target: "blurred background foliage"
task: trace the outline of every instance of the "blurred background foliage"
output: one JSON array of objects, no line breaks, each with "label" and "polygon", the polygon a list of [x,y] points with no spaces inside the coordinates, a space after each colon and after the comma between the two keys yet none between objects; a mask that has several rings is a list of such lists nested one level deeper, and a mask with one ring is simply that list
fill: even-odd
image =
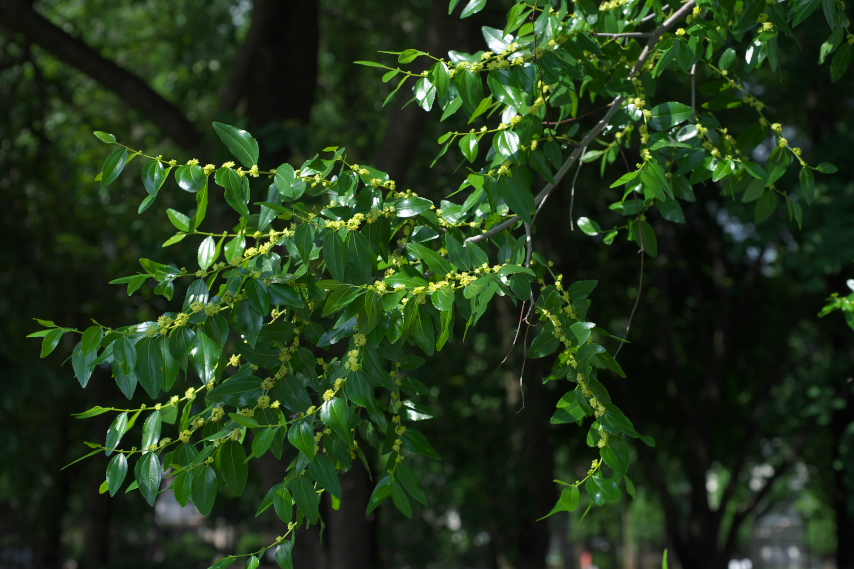
[{"label": "blurred background foliage", "polygon": [[[757,228],[750,205],[722,196],[713,183],[696,188],[699,201],[685,208],[684,226],[653,218],[660,244],[659,258],[643,260],[632,243],[610,245],[573,230],[569,220],[584,215],[609,224],[610,183],[626,170],[619,159],[601,179],[596,164],[583,166],[570,201],[569,182],[537,222],[536,244],[569,280],[599,279],[591,319],[618,334],[623,332],[641,294],[620,359],[629,379],[611,379],[618,402],[658,447],[636,447],[638,497],[632,503],[537,522],[555,501],[553,478],[573,479],[590,465],[583,432],[575,426],[548,424],[560,391],[542,383],[549,362],[524,359],[518,308],[501,302],[476,333],[446,348],[418,377],[431,387],[423,402],[438,415],[420,426],[445,460],[415,464],[432,503],[408,522],[390,507],[363,518],[369,473],[352,471],[344,480],[346,497],[339,511],[328,506],[325,534],[304,536],[294,557],[300,568],[430,567],[567,568],[585,567],[587,551],[600,568],[659,567],[662,549],[671,547],[671,567],[726,567],[730,559],[752,558],[755,567],[788,567],[795,546],[801,566],[854,567],[854,342],[840,315],[815,318],[825,298],[854,276],[854,162],[854,83],[850,75],[834,85],[815,59],[828,30],[819,16],[797,28],[798,43],[786,42],[779,74],[765,70],[745,80],[810,163],[833,161],[841,171],[819,181],[820,199],[806,211],[800,231],[780,213]],[[136,272],[139,257],[157,258],[171,230],[164,209],[190,210],[192,197],[172,188],[149,212],[136,216],[145,189],[129,175],[106,189],[94,182],[106,152],[90,132],[107,130],[129,145],[183,161],[195,156],[205,163],[227,160],[208,127],[214,119],[246,127],[260,140],[265,163],[298,162],[330,144],[348,147],[351,161],[374,164],[422,195],[438,201],[454,191],[464,173],[452,153],[430,170],[436,139],[449,128],[398,97],[385,110],[380,106],[392,87],[352,61],[380,59],[376,51],[416,47],[438,54],[481,49],[480,25],[500,27],[511,1],[492,0],[485,11],[464,21],[447,15],[447,0],[326,0],[317,2],[164,0],[0,0],[0,196],[4,247],[0,247],[0,430],[0,568],[207,567],[220,553],[247,550],[282,532],[270,511],[255,520],[253,508],[277,474],[277,464],[262,464],[244,500],[221,500],[207,520],[190,515],[176,522],[165,500],[152,512],[134,492],[111,499],[97,493],[106,463],[102,457],[61,468],[87,451],[78,441],[100,439],[108,426],[97,418],[79,422],[70,416],[98,402],[121,401],[105,372],[83,392],[63,362],[71,344],[40,361],[38,341],[24,339],[37,317],[80,328],[93,318],[109,326],[155,318],[166,305],[145,288],[130,298],[108,280]],[[654,100],[689,100],[689,86],[665,77]],[[196,252],[181,242],[171,256],[191,260]],[[781,526],[799,530],[782,539]],[[225,215],[208,214],[224,228]],[[586,100],[584,113],[602,103]]]}]

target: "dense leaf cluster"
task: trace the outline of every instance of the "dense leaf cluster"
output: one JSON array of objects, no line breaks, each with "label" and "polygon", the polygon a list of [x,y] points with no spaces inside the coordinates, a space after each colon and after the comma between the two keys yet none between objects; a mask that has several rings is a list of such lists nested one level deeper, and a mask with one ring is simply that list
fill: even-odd
[{"label": "dense leaf cluster", "polygon": [[[626,374],[601,343],[612,336],[586,319],[596,281],[565,282],[534,249],[531,228],[549,196],[572,169],[597,160],[604,177],[621,155],[637,163],[609,186],[624,189],[610,209],[626,219],[606,229],[587,216],[577,219],[580,230],[609,244],[621,235],[651,257],[657,254],[657,233],[645,214],[654,207],[668,222],[685,222],[680,202],[696,200],[695,186],[714,181],[723,193],[755,204],[755,222],[766,220],[783,200],[791,220],[802,222],[802,205],[815,197],[814,172],[833,173],[832,164],[810,166],[740,77],[763,65],[776,69],[780,42],[821,4],[832,33],[821,56],[833,55],[830,74],[836,80],[851,62],[851,36],[841,3],[806,0],[787,9],[783,3],[690,1],[674,9],[652,2],[578,0],[572,12],[566,0],[544,6],[529,0],[515,3],[503,29],[483,28],[488,51],[439,58],[414,49],[391,53],[404,66],[424,56],[435,60],[423,74],[376,62],[359,62],[386,70],[383,82],[402,76],[386,103],[409,82],[415,103],[426,111],[439,107],[442,121],[461,112],[473,128],[442,135],[438,160],[456,145],[470,170],[458,187],[465,199],[434,202],[398,187],[386,172],[350,162],[343,148],[329,147],[297,168],[287,164],[261,171],[258,142],[247,131],[217,122],[213,127],[236,161],[216,166],[193,159],[182,164],[123,146],[110,133],[94,133],[103,143],[118,146],[105,160],[99,179],[103,187],[115,181],[135,157],[143,157],[142,182],[147,193],[138,211],[149,209],[170,176],[197,200],[194,212],[167,211],[177,233],[163,244],[198,239],[198,270],[140,258],[142,272],[113,281],[132,293],[147,284],[171,302],[179,291],[180,306],[155,320],[118,328],[95,325],[85,330],[71,357],[75,374],[84,388],[97,365],[109,366],[121,392],[130,399],[140,387],[157,403],[137,409],[93,408],[79,417],[115,414],[105,440],[90,453],[111,455],[103,491],[135,490],[153,505],[166,475],[179,502],[209,513],[220,489],[243,493],[251,460],[269,453],[289,464],[286,477],[270,489],[257,511],[273,508],[289,532],[250,557],[251,567],[272,546],[282,567],[289,566],[294,528],[320,522],[320,494],[343,498],[338,475],[356,461],[373,462],[360,445],[370,445],[384,463],[367,511],[390,498],[406,516],[412,516],[412,500],[427,503],[417,476],[406,460],[412,452],[439,460],[439,454],[412,424],[434,415],[416,400],[429,389],[417,376],[426,359],[475,325],[495,299],[507,296],[519,309],[521,326],[537,327],[527,355],[536,358],[557,354],[548,381],[570,381],[551,423],[582,423],[592,416],[586,441],[600,453],[583,479],[567,483],[552,513],[577,509],[583,486],[594,505],[621,500],[623,486],[631,495],[629,436],[650,443],[612,401],[599,370]],[[240,219],[228,232],[205,231],[209,201],[223,198]],[[691,100],[671,101],[656,92],[665,73],[683,77],[691,83]],[[754,123],[730,128],[717,115],[739,106],[754,109]],[[71,330],[43,320],[43,357]],[[801,168],[797,195],[775,184],[794,163]],[[463,7],[463,18],[482,9],[486,0],[472,0]],[[127,435],[142,420],[141,438]],[[709,99],[697,106],[696,91]]]}]

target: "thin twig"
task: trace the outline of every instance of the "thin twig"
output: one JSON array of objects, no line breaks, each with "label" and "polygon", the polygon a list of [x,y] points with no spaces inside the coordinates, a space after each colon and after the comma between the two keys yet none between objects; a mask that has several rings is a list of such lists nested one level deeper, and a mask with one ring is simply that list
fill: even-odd
[{"label": "thin twig", "polygon": [[589,116],[598,112],[612,105],[612,103],[608,104],[593,110],[589,112],[579,116],[570,118],[555,122],[551,122],[545,121],[541,123],[545,126],[556,126],[570,122]]},{"label": "thin twig", "polygon": [[600,32],[592,34],[595,36],[616,37],[616,38],[625,37],[645,37],[647,38],[652,36],[652,34],[647,32],[634,32],[612,33],[608,33]]},{"label": "thin twig", "polygon": [[[571,231],[574,231],[573,213],[574,203],[575,187],[578,176],[580,172],[581,166],[584,162],[579,162],[579,164],[572,181],[571,188],[571,198],[569,211],[570,225]],[[586,152],[586,148],[582,150]]]},{"label": "thin twig", "polygon": [[[541,204],[555,188],[574,164],[578,161],[582,154],[582,149],[587,147],[608,125],[611,118],[620,108],[624,99],[622,94],[614,98],[608,111],[585,136],[555,175],[553,183],[548,183],[535,198],[535,205]],[[652,48],[657,44],[660,37],[670,29],[673,25],[691,12],[697,0],[689,0],[650,35],[650,38],[640,55],[629,76],[636,76],[650,56]],[[464,243],[476,243],[487,239],[512,226],[520,220],[519,216],[515,216],[479,235],[467,238]]]},{"label": "thin twig", "polygon": [[691,108],[696,110],[696,73],[695,75],[697,64],[695,63],[692,67],[690,72],[691,82]]}]

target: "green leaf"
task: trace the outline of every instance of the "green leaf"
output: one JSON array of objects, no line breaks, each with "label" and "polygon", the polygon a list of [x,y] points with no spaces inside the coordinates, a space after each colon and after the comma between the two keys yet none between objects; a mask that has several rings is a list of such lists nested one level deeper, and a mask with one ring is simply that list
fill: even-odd
[{"label": "green leaf", "polygon": [[416,243],[407,243],[407,249],[413,256],[426,262],[430,269],[434,271],[438,276],[444,277],[455,269],[441,254],[423,245]]},{"label": "green leaf", "polygon": [[314,459],[316,451],[315,447],[314,432],[308,421],[301,421],[293,426],[288,430],[287,437],[290,443],[304,454],[311,460]]},{"label": "green leaf", "polygon": [[292,551],[294,543],[293,541],[287,541],[277,545],[274,555],[277,563],[281,569],[294,569],[292,558]]},{"label": "green leaf", "polygon": [[366,511],[366,515],[370,514],[377,507],[386,499],[391,495],[393,482],[390,476],[386,474],[377,484],[369,499],[369,503]]},{"label": "green leaf", "polygon": [[655,106],[651,111],[651,117],[649,121],[650,126],[657,130],[667,130],[677,125],[691,117],[695,112],[690,106],[676,102],[667,102]]},{"label": "green leaf", "polygon": [[145,390],[148,395],[153,399],[157,398],[163,386],[165,379],[165,360],[163,352],[157,338],[144,337],[136,344],[137,361],[136,372],[139,382]]},{"label": "green leaf", "polygon": [[757,202],[755,208],[755,223],[758,224],[768,219],[773,213],[777,204],[777,198],[773,190],[768,189],[764,192]]},{"label": "green leaf", "polygon": [[478,139],[477,135],[473,133],[469,133],[461,138],[459,142],[460,149],[468,161],[473,163],[476,160],[478,151]]},{"label": "green leaf", "polygon": [[670,183],[663,169],[660,164],[654,160],[650,160],[645,163],[640,171],[641,180],[647,197],[653,197],[662,201],[666,201],[668,196],[672,197],[673,193]]},{"label": "green leaf", "polygon": [[123,170],[128,161],[128,153],[126,149],[116,149],[107,156],[102,169],[102,174],[100,183],[103,188],[116,180]]},{"label": "green leaf", "polygon": [[408,498],[401,484],[393,481],[391,494],[394,502],[397,507],[406,517],[411,518],[412,516],[412,508]]},{"label": "green leaf", "polygon": [[242,495],[245,488],[248,476],[248,465],[246,462],[246,454],[242,444],[236,441],[230,440],[220,446],[216,458],[216,465],[226,485],[238,496]]},{"label": "green leaf", "polygon": [[202,383],[207,383],[215,378],[216,371],[221,351],[219,345],[205,334],[201,329],[196,332],[193,346],[189,353],[190,360]]},{"label": "green leaf", "polygon": [[319,518],[318,497],[312,485],[307,476],[297,476],[289,486],[291,494],[297,506],[311,523],[317,523]]},{"label": "green leaf", "polygon": [[112,343],[112,353],[115,361],[124,374],[131,374],[135,369],[137,357],[136,348],[133,342],[125,336],[121,336]]},{"label": "green leaf", "polygon": [[497,152],[507,158],[509,158],[519,150],[520,140],[519,136],[515,132],[508,130],[503,130],[494,137],[493,145],[496,151]]},{"label": "green leaf", "polygon": [[259,155],[259,147],[257,142],[248,132],[226,124],[214,122],[213,126],[220,138],[235,158],[237,158],[245,167],[250,168],[257,164]]},{"label": "green leaf", "polygon": [[271,427],[269,428],[263,428],[255,431],[255,434],[252,445],[252,454],[257,458],[259,458],[265,454],[270,447],[280,427]]},{"label": "green leaf", "polygon": [[197,165],[184,165],[177,168],[175,175],[176,181],[181,189],[191,193],[196,193],[204,190],[207,186],[207,178],[202,167]]},{"label": "green leaf", "polygon": [[150,506],[154,506],[155,501],[159,490],[162,477],[162,468],[158,456],[153,452],[145,452],[137,463],[135,469],[136,479],[140,492],[146,500]]},{"label": "green leaf", "polygon": [[214,468],[208,465],[205,465],[193,471],[192,489],[191,494],[193,503],[202,515],[208,515],[212,510],[217,494],[217,477]]},{"label": "green leaf", "polygon": [[216,403],[241,407],[254,406],[259,398],[265,393],[261,385],[262,381],[259,377],[251,376],[233,376],[222,383],[209,392],[206,399],[210,403]]},{"label": "green leaf", "polygon": [[595,476],[588,479],[585,485],[585,488],[590,496],[594,504],[601,506],[608,502],[615,502],[620,500],[621,496],[621,492],[618,485],[614,480]]},{"label": "green leaf", "polygon": [[424,198],[415,197],[402,199],[394,203],[397,217],[404,218],[414,217],[430,209],[433,204],[431,201]]},{"label": "green leaf", "polygon": [[406,432],[402,436],[403,445],[408,451],[426,456],[426,457],[441,461],[441,457],[437,451],[432,447],[423,434],[411,428],[407,428]]},{"label": "green leaf", "polygon": [[436,308],[441,311],[449,311],[453,309],[453,304],[455,299],[455,295],[452,287],[444,287],[437,290],[431,294],[431,300]]},{"label": "green leaf", "polygon": [[428,506],[427,498],[414,471],[406,462],[401,462],[395,468],[395,480],[400,483],[409,495],[424,506]]},{"label": "green leaf", "polygon": [[260,560],[254,555],[253,554],[248,560],[244,569],[256,569],[258,568],[260,564]]},{"label": "green leaf", "polygon": [[108,457],[113,451],[113,449],[118,449],[118,444],[128,428],[128,416],[126,412],[122,412],[115,418],[108,429],[105,443],[106,449],[105,453]]},{"label": "green leaf", "polygon": [[605,447],[600,450],[601,456],[605,463],[615,471],[624,474],[627,472],[630,461],[630,450],[628,444],[624,441],[618,438],[611,437]]},{"label": "green leaf", "polygon": [[577,219],[577,224],[580,230],[587,235],[594,236],[602,232],[602,230],[598,223],[586,217],[581,217]]},{"label": "green leaf", "polygon": [[564,488],[559,499],[553,508],[548,514],[537,520],[538,521],[545,519],[556,513],[566,511],[572,512],[576,509],[580,500],[580,490],[575,486],[569,486]]},{"label": "green leaf", "polygon": [[284,163],[277,168],[275,178],[277,190],[282,197],[287,200],[296,200],[303,196],[306,186],[305,182],[297,178],[294,169],[290,164]]},{"label": "green leaf", "polygon": [[342,487],[338,475],[335,464],[328,456],[319,453],[312,462],[308,466],[309,474],[327,491],[338,499],[342,499]]},{"label": "green leaf", "polygon": [[815,197],[815,185],[814,176],[811,170],[804,166],[799,174],[801,194],[808,205],[812,203]]},{"label": "green leaf", "polygon": [[354,446],[353,435],[350,426],[350,410],[345,401],[340,398],[336,397],[323,404],[320,410],[320,417],[324,424],[328,426],[351,448]]},{"label": "green leaf", "polygon": [[156,196],[168,176],[169,170],[158,160],[151,160],[144,165],[142,169],[142,179],[144,187],[150,196]]},{"label": "green leaf", "polygon": [[118,453],[109,461],[107,469],[106,478],[110,495],[114,496],[121,487],[126,477],[128,470],[128,465],[126,456],[122,453]]},{"label": "green leaf", "polygon": [[142,450],[147,450],[149,446],[157,444],[160,438],[162,421],[160,410],[155,410],[149,415],[144,424],[143,429],[142,444],[141,446]]},{"label": "green leaf", "polygon": [[111,144],[116,143],[116,138],[114,135],[101,131],[94,131],[93,134],[101,141],[106,144]]},{"label": "green leaf", "polygon": [[528,223],[532,222],[535,205],[533,193],[530,190],[531,178],[527,170],[520,168],[514,168],[512,176],[505,175],[500,177],[498,181],[498,190],[501,196],[512,212]]},{"label": "green leaf", "polygon": [[42,342],[40,358],[43,358],[52,353],[67,330],[62,328],[55,328],[46,332],[46,333]]},{"label": "green leaf", "polygon": [[815,169],[819,172],[823,174],[833,174],[837,172],[838,168],[832,164],[827,162],[823,162],[818,165]]},{"label": "green leaf", "polygon": [[248,186],[248,181],[245,177],[241,177],[235,170],[228,168],[221,168],[217,173],[216,179],[217,183],[225,188],[225,197],[228,204],[244,218],[248,218],[250,215],[247,205],[249,201]]},{"label": "green leaf", "polygon": [[212,266],[216,259],[217,253],[217,249],[215,241],[212,236],[207,236],[201,243],[198,250],[197,258],[200,269],[207,271]]},{"label": "green leaf", "polygon": [[465,18],[479,12],[484,8],[486,4],[486,0],[470,0],[467,5],[463,9],[460,18]]},{"label": "green leaf", "polygon": [[221,559],[209,567],[209,569],[224,569],[230,566],[236,561],[236,557],[230,556]]}]

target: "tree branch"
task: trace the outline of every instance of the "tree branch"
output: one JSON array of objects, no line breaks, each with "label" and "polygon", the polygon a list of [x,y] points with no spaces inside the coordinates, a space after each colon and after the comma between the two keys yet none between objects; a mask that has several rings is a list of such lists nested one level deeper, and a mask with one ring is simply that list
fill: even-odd
[{"label": "tree branch", "polygon": [[[619,110],[624,99],[620,94],[612,100],[609,110],[584,137],[577,145],[574,151],[561,167],[554,177],[554,182],[546,185],[535,198],[535,205],[541,205],[562,179],[581,157],[584,151],[608,125],[612,117]],[[648,36],[649,40],[644,48],[630,73],[630,77],[637,74],[650,56],[652,48],[657,44],[661,36],[669,30],[677,22],[689,14],[695,4],[695,0],[690,0]],[[515,216],[479,235],[471,237],[465,240],[464,244],[475,243],[482,241],[512,226],[520,220],[519,216]]]},{"label": "tree branch", "polygon": [[166,135],[183,148],[192,152],[200,148],[201,137],[195,126],[178,107],[156,92],[141,78],[106,58],[80,39],[72,36],[36,12],[31,3],[20,0],[0,0],[0,24],[11,32],[21,34],[30,42],[38,45],[63,62],[75,68],[98,82],[159,127]]}]

